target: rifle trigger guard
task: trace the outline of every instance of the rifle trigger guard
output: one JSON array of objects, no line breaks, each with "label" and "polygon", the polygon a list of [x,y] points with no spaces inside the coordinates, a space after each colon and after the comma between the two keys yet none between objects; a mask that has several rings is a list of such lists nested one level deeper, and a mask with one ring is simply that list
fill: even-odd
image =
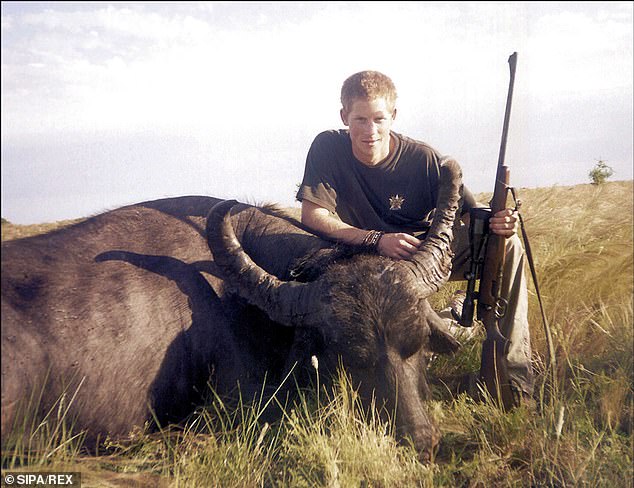
[{"label": "rifle trigger guard", "polygon": [[495,313],[496,319],[500,319],[506,315],[506,314],[508,303],[507,299],[499,298],[496,303]]}]

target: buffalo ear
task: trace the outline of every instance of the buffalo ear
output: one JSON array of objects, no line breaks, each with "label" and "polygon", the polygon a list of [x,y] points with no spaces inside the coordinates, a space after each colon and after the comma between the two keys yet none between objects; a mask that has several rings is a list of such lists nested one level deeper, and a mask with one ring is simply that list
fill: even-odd
[{"label": "buffalo ear", "polygon": [[433,329],[430,338],[430,348],[434,353],[452,354],[462,347],[462,344],[450,334],[446,332],[442,331],[435,331]]},{"label": "buffalo ear", "polygon": [[309,282],[314,281],[332,264],[350,258],[360,250],[347,245],[336,244],[330,247],[320,248],[296,260],[292,265],[290,272],[290,276],[293,280],[303,282]]},{"label": "buffalo ear", "polygon": [[432,352],[445,354],[454,353],[462,347],[462,344],[450,333],[448,328],[443,319],[438,316],[434,311],[427,316],[427,320],[430,330],[430,348]]}]

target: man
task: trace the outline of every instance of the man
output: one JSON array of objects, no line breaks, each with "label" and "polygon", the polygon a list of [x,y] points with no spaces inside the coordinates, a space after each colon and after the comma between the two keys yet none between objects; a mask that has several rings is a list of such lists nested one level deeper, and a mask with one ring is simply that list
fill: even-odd
[{"label": "man", "polygon": [[[382,255],[395,259],[406,259],[415,254],[431,224],[438,192],[441,155],[430,146],[392,131],[392,126],[396,116],[396,90],[390,78],[376,71],[363,71],[350,76],[342,86],[340,116],[347,130],[331,130],[320,133],[313,142],[308,153],[304,177],[296,198],[302,203],[302,222],[319,234],[334,241],[371,247]],[[517,394],[522,397],[531,396],[533,388],[530,339],[527,318],[527,296],[523,249],[517,235],[517,218],[512,209],[506,209],[492,216],[489,223],[491,231],[506,238],[507,255],[501,292],[510,299],[507,312],[500,325],[501,331],[512,343],[507,357],[512,385]],[[463,225],[456,234],[453,247],[456,254],[453,265],[452,279],[463,280],[469,257],[468,222],[470,208],[478,205],[470,191],[464,188],[462,214]]]}]

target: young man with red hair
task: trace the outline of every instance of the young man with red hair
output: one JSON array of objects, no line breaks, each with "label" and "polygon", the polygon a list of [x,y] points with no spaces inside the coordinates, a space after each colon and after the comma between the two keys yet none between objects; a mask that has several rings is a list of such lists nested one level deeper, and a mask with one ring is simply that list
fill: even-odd
[{"label": "young man with red hair", "polygon": [[[377,71],[363,71],[346,78],[341,91],[341,119],[347,129],[324,131],[315,138],[308,153],[304,177],[296,198],[302,203],[302,223],[326,238],[347,244],[370,246],[381,255],[396,259],[407,259],[416,252],[431,224],[438,194],[441,154],[427,144],[394,132],[392,128],[397,113],[396,104],[397,93],[391,78]],[[507,238],[507,256],[501,293],[509,298],[509,305],[500,325],[501,331],[512,343],[508,354],[509,370],[514,389],[520,397],[531,396],[533,388],[530,339],[527,317],[527,296],[523,249],[517,235],[517,218],[513,210],[506,209],[492,216],[489,223],[490,231]],[[465,224],[456,233],[453,246],[455,251],[452,279],[463,280],[469,257],[468,220],[470,208],[479,205],[466,186],[463,190],[462,219]]]}]

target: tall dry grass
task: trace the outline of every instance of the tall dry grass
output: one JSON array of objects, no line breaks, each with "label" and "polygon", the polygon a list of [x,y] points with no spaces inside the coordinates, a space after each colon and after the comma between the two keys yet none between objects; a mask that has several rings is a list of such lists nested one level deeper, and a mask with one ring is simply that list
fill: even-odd
[{"label": "tall dry grass", "polygon": [[[438,383],[428,409],[443,431],[443,442],[432,464],[422,467],[411,447],[396,444],[391,434],[394,427],[361,408],[343,373],[333,391],[303,390],[295,406],[287,406],[280,420],[272,425],[260,420],[263,403],[243,404],[232,410],[216,398],[194,415],[183,429],[150,435],[138,431],[126,441],[110,442],[98,456],[80,455],[74,434],[64,429],[52,445],[43,438],[44,452],[3,452],[3,469],[45,467],[82,471],[84,486],[232,486],[241,487],[274,486],[376,486],[439,486],[486,487],[490,486],[631,487],[633,476],[633,294],[633,185],[628,182],[521,190],[522,210],[533,249],[546,312],[553,330],[557,356],[556,387],[549,383],[546,372],[547,348],[534,288],[530,287],[530,319],[538,386],[534,410],[524,406],[505,414],[490,403],[474,401],[466,395],[454,396]],[[456,357],[436,359],[431,367],[431,374],[451,376],[479,368],[480,341],[469,341]],[[460,283],[456,283],[435,298],[440,305]]]}]

